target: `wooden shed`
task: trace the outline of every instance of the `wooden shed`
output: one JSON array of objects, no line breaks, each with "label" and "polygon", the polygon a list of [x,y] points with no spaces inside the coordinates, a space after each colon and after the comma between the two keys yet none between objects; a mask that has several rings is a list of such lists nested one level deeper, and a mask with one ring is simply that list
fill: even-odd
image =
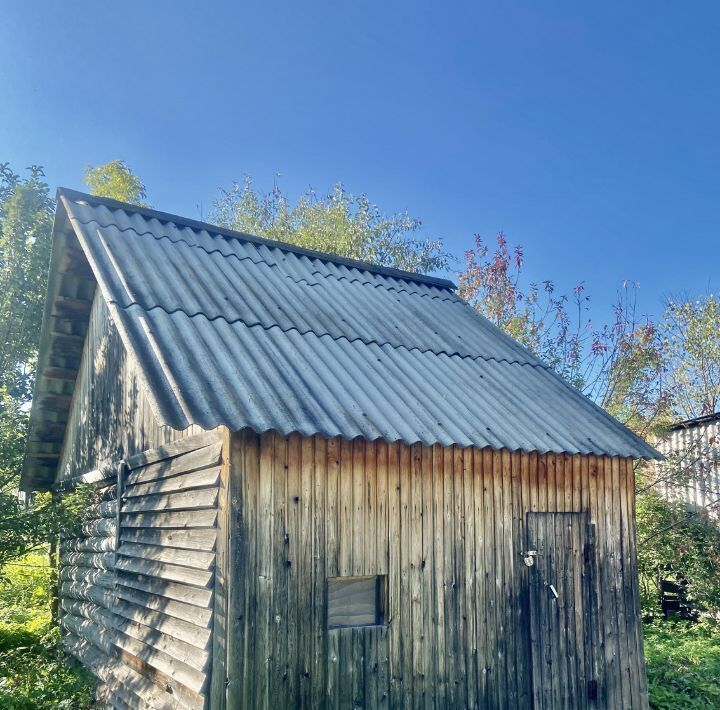
[{"label": "wooden shed", "polygon": [[96,496],[79,536],[60,542],[61,623],[67,649],[100,677],[100,696],[113,708],[645,708],[647,704],[635,558],[633,459],[659,455],[460,300],[450,282],[296,248],[159,212],[60,189],[35,396],[23,480],[24,489],[67,490],[81,481],[95,485]]}]

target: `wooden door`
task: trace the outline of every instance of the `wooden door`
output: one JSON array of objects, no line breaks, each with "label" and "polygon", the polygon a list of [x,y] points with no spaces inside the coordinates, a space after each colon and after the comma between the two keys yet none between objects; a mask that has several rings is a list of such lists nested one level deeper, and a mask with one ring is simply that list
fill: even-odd
[{"label": "wooden door", "polygon": [[593,557],[586,513],[528,512],[527,517],[527,546],[526,559],[534,560],[529,569],[530,635],[533,702],[536,710],[551,710],[586,708],[592,705],[592,699],[596,694],[596,684],[592,670],[591,566]]}]

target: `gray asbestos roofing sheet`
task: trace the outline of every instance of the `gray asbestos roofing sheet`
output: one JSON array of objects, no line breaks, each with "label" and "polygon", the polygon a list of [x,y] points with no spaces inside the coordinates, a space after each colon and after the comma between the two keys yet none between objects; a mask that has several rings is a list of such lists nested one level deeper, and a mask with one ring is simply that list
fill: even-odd
[{"label": "gray asbestos roofing sheet", "polygon": [[63,196],[62,200],[127,346],[144,374],[161,422],[176,428],[197,425],[312,434],[435,444],[656,458],[657,452],[550,371],[544,364],[460,300],[451,288],[355,267],[249,239],[235,237],[141,212]]}]

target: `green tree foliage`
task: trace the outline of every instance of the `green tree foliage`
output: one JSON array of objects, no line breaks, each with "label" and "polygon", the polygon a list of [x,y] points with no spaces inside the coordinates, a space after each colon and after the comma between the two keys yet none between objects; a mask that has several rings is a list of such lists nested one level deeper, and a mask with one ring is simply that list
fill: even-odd
[{"label": "green tree foliage", "polygon": [[31,399],[46,287],[54,206],[40,166],[29,167],[27,177],[22,178],[11,170],[8,164],[0,164],[0,570],[7,561],[46,544],[51,535],[63,527],[73,525],[84,500],[82,495],[69,496],[60,506],[49,494],[38,495],[30,506],[21,505],[18,499],[18,486]]},{"label": "green tree foliage", "polygon": [[0,397],[9,397],[20,404],[28,402],[31,396],[33,365],[41,325],[49,256],[54,205],[41,167],[32,165],[26,178],[21,178],[12,171],[8,164],[0,164]]},{"label": "green tree foliage", "polygon": [[692,298],[688,296],[667,299],[662,325],[667,341],[669,366],[668,371],[668,381],[675,393],[673,408],[678,419],[687,419],[717,412],[720,408],[720,300],[712,294]]},{"label": "green tree foliage", "polygon": [[93,195],[110,198],[140,206],[147,206],[145,200],[147,196],[145,186],[142,182],[122,160],[114,160],[105,164],[94,167],[86,165],[84,181]]},{"label": "green tree foliage", "polygon": [[577,284],[570,295],[558,293],[552,281],[522,284],[524,257],[522,247],[511,248],[501,232],[492,251],[480,236],[476,236],[474,248],[466,252],[465,270],[459,275],[460,295],[481,313],[539,357],[570,383],[641,435],[648,434],[667,420],[669,396],[661,377],[665,363],[663,340],[655,324],[648,317],[639,317],[636,306],[637,286],[629,282],[624,283],[607,323],[596,326],[587,315],[589,298],[582,283]]},{"label": "green tree foliage", "polygon": [[81,668],[72,668],[64,661],[59,636],[59,628],[52,621],[48,599],[53,577],[46,555],[30,554],[0,570],[0,688],[0,707],[10,710],[55,710],[59,708],[74,710],[96,707],[92,701],[95,682],[89,672]]},{"label": "green tree foliage", "polygon": [[47,531],[32,515],[26,515],[17,500],[17,489],[32,390],[37,345],[41,324],[49,255],[54,204],[40,166],[32,166],[27,177],[22,178],[11,170],[8,164],[0,164],[0,563],[25,551],[30,537],[30,546],[40,542]]},{"label": "green tree foliage", "polygon": [[443,250],[441,240],[422,240],[416,237],[421,227],[421,221],[403,212],[387,216],[365,194],[355,195],[348,193],[341,184],[336,184],[328,194],[320,195],[311,189],[307,191],[293,204],[288,196],[277,186],[266,195],[255,189],[251,179],[246,176],[242,184],[235,183],[227,190],[222,190],[211,211],[211,220],[221,226],[270,239],[291,243],[302,247],[405,270],[428,273],[443,269],[449,264],[449,255]]},{"label": "green tree foliage", "polygon": [[[645,612],[651,614],[660,614],[661,582],[668,581],[679,584],[686,590],[687,601],[695,610],[713,612],[720,610],[720,525],[707,511],[690,511],[681,501],[668,499],[652,488],[644,491],[637,497],[638,565],[642,605]],[[639,481],[648,480],[642,474]]]}]

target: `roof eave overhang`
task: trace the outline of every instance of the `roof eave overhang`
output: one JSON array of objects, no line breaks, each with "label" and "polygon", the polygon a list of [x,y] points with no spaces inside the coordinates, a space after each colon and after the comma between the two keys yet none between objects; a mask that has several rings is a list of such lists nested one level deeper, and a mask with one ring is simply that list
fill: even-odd
[{"label": "roof eave overhang", "polygon": [[382,266],[332,253],[323,252],[230,229],[216,225],[141,206],[131,205],[109,198],[96,196],[62,187],[57,190],[58,205],[65,199],[72,201],[88,202],[97,205],[103,205],[110,209],[124,210],[131,208],[133,212],[150,219],[181,225],[193,229],[204,230],[233,239],[238,239],[303,255],[313,259],[319,259],[361,270],[367,270],[393,278],[423,283],[445,289],[456,290],[457,286],[452,280],[386,266]]},{"label": "roof eave overhang", "polygon": [[76,377],[79,369],[93,300],[96,288],[96,280],[75,234],[62,201],[58,200],[53,230],[47,292],[40,337],[36,378],[20,484],[22,490],[50,490],[54,482],[64,439]]}]

